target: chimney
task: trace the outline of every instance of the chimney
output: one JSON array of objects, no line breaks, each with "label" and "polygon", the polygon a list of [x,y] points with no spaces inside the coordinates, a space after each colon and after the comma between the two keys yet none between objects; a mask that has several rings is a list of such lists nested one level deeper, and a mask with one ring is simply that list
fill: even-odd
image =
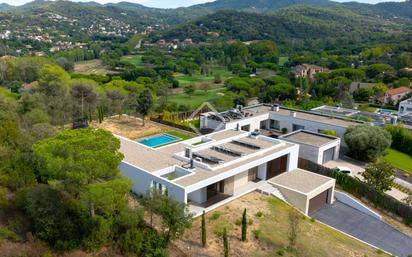
[{"label": "chimney", "polygon": [[240,131],[240,126],[238,122],[236,126],[236,131]]},{"label": "chimney", "polygon": [[278,112],[280,108],[278,104],[273,104],[271,107],[271,111],[274,111]]},{"label": "chimney", "polygon": [[194,167],[194,161],[192,157],[190,160],[190,169],[193,169]]},{"label": "chimney", "polygon": [[296,118],[296,112],[295,111],[291,111],[290,114],[291,117]]},{"label": "chimney", "polygon": [[237,105],[236,108],[241,112],[243,108],[243,106],[241,105]]},{"label": "chimney", "polygon": [[192,149],[188,147],[186,147],[185,150],[185,157],[192,159]]}]

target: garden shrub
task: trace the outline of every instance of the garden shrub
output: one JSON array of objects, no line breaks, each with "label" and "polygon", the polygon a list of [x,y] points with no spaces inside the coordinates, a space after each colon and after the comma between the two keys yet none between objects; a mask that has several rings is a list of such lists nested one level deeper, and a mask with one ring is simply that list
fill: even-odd
[{"label": "garden shrub", "polygon": [[387,125],[383,128],[391,134],[392,138],[392,148],[393,148],[407,154],[412,155],[412,133],[407,129],[400,125],[395,126],[391,125]]}]

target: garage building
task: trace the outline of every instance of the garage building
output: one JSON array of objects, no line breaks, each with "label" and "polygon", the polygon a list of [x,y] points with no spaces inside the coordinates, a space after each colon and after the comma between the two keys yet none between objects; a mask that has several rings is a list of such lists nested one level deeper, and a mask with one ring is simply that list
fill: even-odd
[{"label": "garage building", "polygon": [[280,175],[269,180],[268,182],[277,188],[283,195],[287,201],[296,207],[307,215],[316,211],[323,207],[326,204],[332,204],[334,200],[335,179],[324,176],[301,169],[296,169],[294,170]]},{"label": "garage building", "polygon": [[280,139],[294,143],[299,144],[299,156],[300,158],[309,160],[318,164],[323,164],[328,162],[339,158],[339,151],[341,142],[340,138],[336,137],[313,132],[304,130],[299,130],[288,134],[280,136]]}]

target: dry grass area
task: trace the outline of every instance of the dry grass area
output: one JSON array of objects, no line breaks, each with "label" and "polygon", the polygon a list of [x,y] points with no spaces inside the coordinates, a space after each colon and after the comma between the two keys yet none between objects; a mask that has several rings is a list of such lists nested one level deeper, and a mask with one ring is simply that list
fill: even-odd
[{"label": "dry grass area", "polygon": [[[289,243],[288,236],[289,226],[289,213],[295,209],[274,197],[266,196],[254,192],[225,205],[206,215],[207,233],[207,248],[201,248],[201,218],[196,219],[191,230],[186,233],[182,239],[175,242],[177,246],[186,252],[188,256],[223,256],[222,240],[219,234],[223,227],[227,228],[229,236],[230,256],[234,257],[259,256],[289,256],[358,257],[385,256],[385,254],[379,253],[374,249],[333,229],[301,215],[299,221],[299,231],[295,250],[290,251],[286,250]],[[248,219],[253,220],[252,224],[248,226],[248,242],[240,241],[241,229],[239,222],[244,208],[247,208]],[[255,238],[255,233],[260,233],[259,237]]]},{"label": "dry grass area", "polygon": [[113,133],[133,140],[135,139],[144,137],[164,132],[171,129],[161,125],[147,120],[144,128],[142,125],[142,119],[125,115],[120,116],[115,116],[105,119],[101,124],[95,121],[90,125],[94,127],[107,130]]},{"label": "dry grass area", "polygon": [[84,74],[88,74],[103,75],[110,73],[115,73],[117,72],[108,69],[103,65],[101,60],[97,59],[94,60],[86,61],[75,63],[74,68],[74,73]]}]

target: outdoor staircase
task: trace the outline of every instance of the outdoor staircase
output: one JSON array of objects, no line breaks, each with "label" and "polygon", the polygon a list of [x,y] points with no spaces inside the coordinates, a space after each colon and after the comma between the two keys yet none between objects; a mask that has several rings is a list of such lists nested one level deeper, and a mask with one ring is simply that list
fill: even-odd
[{"label": "outdoor staircase", "polygon": [[265,181],[262,185],[257,188],[257,192],[258,191],[263,194],[268,195],[272,195],[286,202],[287,202],[286,198],[283,195],[276,187],[272,185]]}]

